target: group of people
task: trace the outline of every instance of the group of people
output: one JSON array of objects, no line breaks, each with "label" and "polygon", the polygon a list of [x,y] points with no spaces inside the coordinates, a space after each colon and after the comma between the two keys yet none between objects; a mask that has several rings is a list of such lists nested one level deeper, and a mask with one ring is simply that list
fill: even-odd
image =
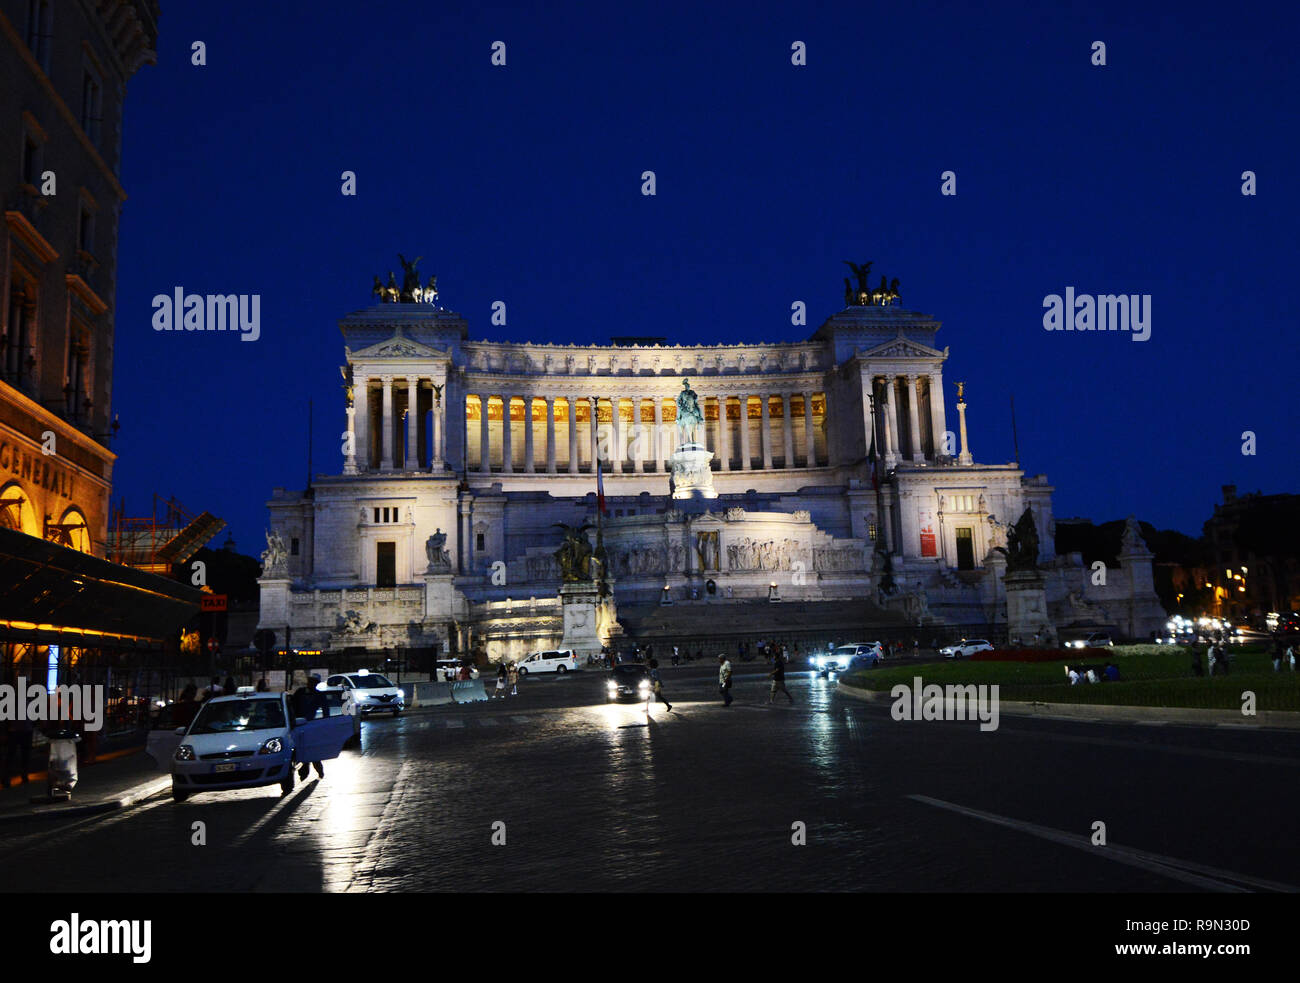
[{"label": "group of people", "polygon": [[1118,682],[1121,678],[1118,666],[1113,663],[1108,663],[1102,668],[1079,665],[1067,665],[1063,668],[1071,686],[1083,683]]},{"label": "group of people", "polygon": [[506,698],[508,686],[510,696],[517,696],[518,670],[515,663],[503,661],[498,665],[496,686],[492,698]]},{"label": "group of people", "polygon": [[[772,704],[778,692],[785,695],[792,706],[794,701],[785,684],[785,669],[787,661],[784,645],[776,645],[769,648],[772,667],[767,674],[770,681],[768,704]],[[725,654],[720,653],[717,658],[719,663],[719,690],[725,706],[730,706],[732,702],[733,666]]]}]

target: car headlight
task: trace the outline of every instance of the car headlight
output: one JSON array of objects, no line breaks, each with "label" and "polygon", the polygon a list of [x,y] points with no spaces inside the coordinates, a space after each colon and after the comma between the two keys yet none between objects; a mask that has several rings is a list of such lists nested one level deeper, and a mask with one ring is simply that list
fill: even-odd
[{"label": "car headlight", "polygon": [[617,682],[610,680],[607,684],[607,689],[611,692],[617,691]]},{"label": "car headlight", "polygon": [[404,689],[399,688],[397,692],[400,699],[404,700],[406,695]]},{"label": "car headlight", "polygon": [[175,760],[182,761],[190,761],[197,760],[192,746],[183,744],[178,747],[174,755]]},{"label": "car headlight", "polygon": [[283,743],[281,738],[277,737],[268,740],[263,744],[259,750],[259,754],[273,754],[280,753],[283,749]]},{"label": "car headlight", "polygon": [[650,688],[650,682],[647,680],[641,680],[639,684],[639,689],[646,690]]}]

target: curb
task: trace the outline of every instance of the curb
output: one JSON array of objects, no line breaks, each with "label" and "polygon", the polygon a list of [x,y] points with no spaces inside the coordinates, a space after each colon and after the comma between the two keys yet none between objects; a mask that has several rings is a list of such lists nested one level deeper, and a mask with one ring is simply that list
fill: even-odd
[{"label": "curb", "polygon": [[116,797],[85,805],[53,809],[36,807],[0,815],[0,825],[22,821],[78,818],[116,811],[153,797],[171,789],[171,776],[140,784],[127,790]]},{"label": "curb", "polygon": [[[1014,701],[999,699],[1000,713],[1051,718],[1075,718],[1096,722],[1131,722],[1140,723],[1152,721],[1214,726],[1300,730],[1300,714],[1283,711],[1261,711],[1253,717],[1244,717],[1237,711],[1200,708],[1180,708],[1106,705],[1102,704],[1056,704]],[[837,693],[868,702],[881,703],[892,702],[892,698],[884,691],[867,690],[837,681]]]}]

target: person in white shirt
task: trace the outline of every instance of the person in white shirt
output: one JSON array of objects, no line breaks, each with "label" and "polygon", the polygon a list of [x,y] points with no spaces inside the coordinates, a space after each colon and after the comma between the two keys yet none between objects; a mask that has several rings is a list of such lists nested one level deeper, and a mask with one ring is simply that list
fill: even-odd
[{"label": "person in white shirt", "polygon": [[730,662],[724,654],[719,654],[718,659],[720,664],[719,677],[719,688],[724,700],[724,706],[730,706],[733,700],[731,693],[732,679],[732,667]]}]

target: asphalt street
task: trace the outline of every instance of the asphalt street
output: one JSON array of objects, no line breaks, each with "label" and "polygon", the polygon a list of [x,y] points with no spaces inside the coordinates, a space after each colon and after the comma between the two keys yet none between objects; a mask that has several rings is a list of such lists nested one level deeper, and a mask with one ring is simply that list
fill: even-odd
[{"label": "asphalt street", "polygon": [[[895,722],[886,707],[845,698],[828,682],[793,673],[787,682],[796,702],[769,704],[759,665],[739,663],[734,706],[722,707],[712,665],[665,670],[671,714],[661,705],[607,704],[603,671],[524,680],[517,698],[414,712],[364,723],[363,749],[327,763],[325,780],[310,779],[283,800],[276,788],[199,795],[181,804],[159,797],[110,815],[54,826],[44,823],[7,827],[0,848],[4,891],[349,892],[559,890],[596,891],[1274,891],[1300,887],[1300,848],[1294,831],[1300,796],[1300,732],[1231,727],[1127,724],[1002,716],[997,731],[983,733],[976,722]],[[1097,823],[1104,823],[1106,845],[1095,844]]]}]

